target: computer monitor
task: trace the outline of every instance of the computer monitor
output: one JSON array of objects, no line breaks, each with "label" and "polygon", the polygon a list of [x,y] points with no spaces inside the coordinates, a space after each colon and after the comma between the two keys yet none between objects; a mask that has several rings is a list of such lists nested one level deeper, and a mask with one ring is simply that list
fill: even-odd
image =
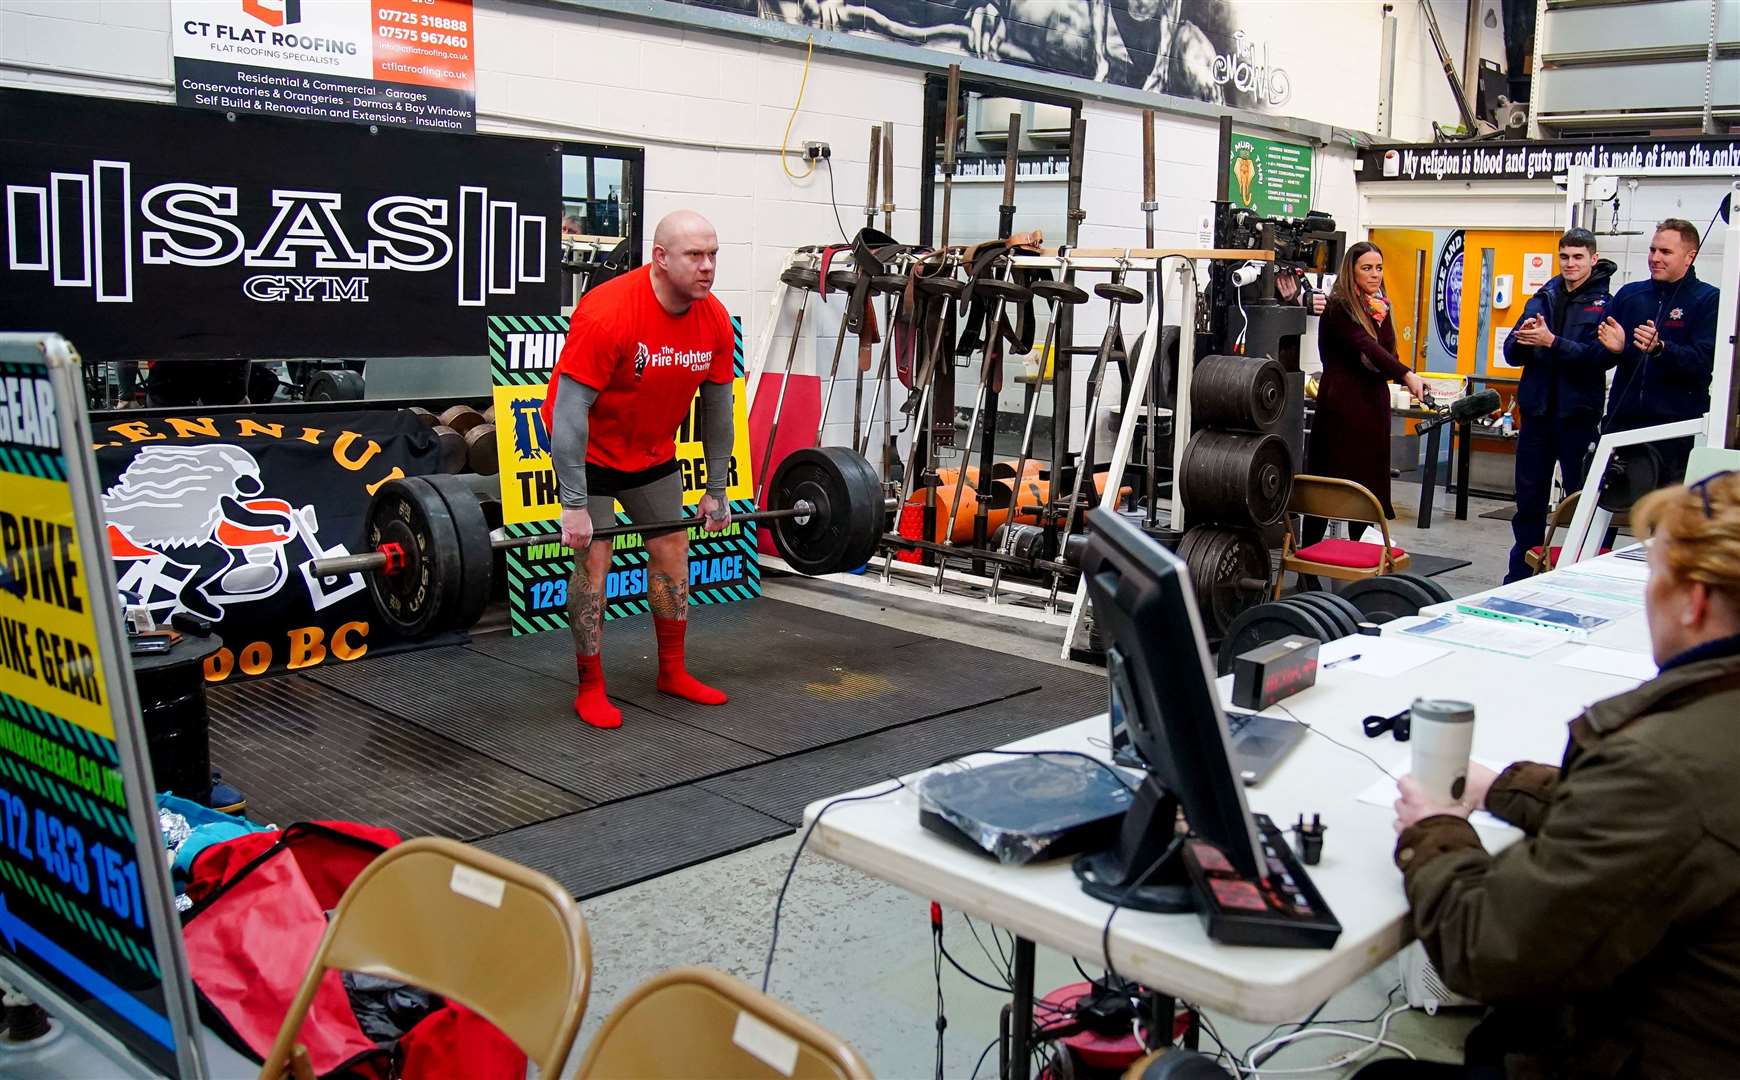
[{"label": "computer monitor", "polygon": [[1148,773],[1124,821],[1117,846],[1077,858],[1074,869],[1089,894],[1143,910],[1184,911],[1196,906],[1182,859],[1177,850],[1165,864],[1156,865],[1174,838],[1177,813],[1180,806],[1193,835],[1219,847],[1238,872],[1253,879],[1263,873],[1262,844],[1232,764],[1226,720],[1219,701],[1187,564],[1123,517],[1097,509],[1087,516],[1091,536],[1081,563],[1096,621],[1105,640],[1114,721],[1124,723]]}]

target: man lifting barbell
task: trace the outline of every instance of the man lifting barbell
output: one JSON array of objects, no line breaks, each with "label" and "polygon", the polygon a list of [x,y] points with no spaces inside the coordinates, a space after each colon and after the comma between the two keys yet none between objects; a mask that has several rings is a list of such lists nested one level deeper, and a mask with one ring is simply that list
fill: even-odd
[{"label": "man lifting barbell", "polygon": [[[614,502],[620,502],[633,524],[678,520],[683,496],[673,438],[699,390],[706,487],[697,509],[708,532],[723,530],[732,520],[725,490],[733,448],[733,329],[725,307],[711,294],[719,245],[713,225],[693,211],[675,211],[655,227],[651,264],[591,289],[577,307],[543,407],[559,489],[562,540],[578,553],[567,602],[576,651],[579,687],[574,707],[581,721],[603,729],[621,726],[621,712],[608,701],[601,664],[602,610],[613,544],[593,535],[615,523]],[[644,532],[649,561],[648,592],[659,651],[658,691],[705,705],[723,705],[728,695],[693,678],[685,668],[684,643],[689,602],[687,529]]]}]

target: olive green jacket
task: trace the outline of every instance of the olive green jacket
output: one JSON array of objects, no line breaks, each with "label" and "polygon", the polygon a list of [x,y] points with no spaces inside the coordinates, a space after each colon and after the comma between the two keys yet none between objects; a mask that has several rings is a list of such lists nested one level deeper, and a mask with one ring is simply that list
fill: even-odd
[{"label": "olive green jacket", "polygon": [[1506,769],[1486,798],[1489,811],[1522,829],[1526,837],[1496,856],[1488,853],[1466,820],[1445,816],[1424,819],[1403,832],[1395,849],[1418,934],[1448,987],[1489,1004],[1546,1007],[1556,1019],[1555,1047],[1543,1053],[1506,1060],[1512,1076],[1639,1077],[1740,1077],[1740,656],[1729,655],[1674,667],[1634,690],[1595,704],[1574,721],[1561,768],[1523,762]]}]

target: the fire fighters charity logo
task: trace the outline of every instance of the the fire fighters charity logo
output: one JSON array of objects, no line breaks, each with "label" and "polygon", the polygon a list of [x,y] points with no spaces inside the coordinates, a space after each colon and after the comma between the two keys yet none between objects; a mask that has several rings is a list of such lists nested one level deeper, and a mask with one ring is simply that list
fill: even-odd
[{"label": "the fire fighters charity logo", "polygon": [[637,349],[634,367],[635,377],[637,381],[641,378],[651,359],[650,352],[645,343],[637,343]]},{"label": "the fire fighters charity logo", "polygon": [[292,566],[299,569],[317,611],[365,587],[360,575],[337,578],[330,588],[306,572],[308,560],[349,553],[341,543],[329,549],[320,544],[314,506],[294,507],[283,499],[266,497],[258,462],[247,450],[235,445],[213,444],[198,446],[150,446],[141,449],[103,497],[110,554],[125,570],[118,584],[119,592],[136,594],[161,623],[179,609],[214,622],[224,619],[224,606],[276,596],[290,578]]}]

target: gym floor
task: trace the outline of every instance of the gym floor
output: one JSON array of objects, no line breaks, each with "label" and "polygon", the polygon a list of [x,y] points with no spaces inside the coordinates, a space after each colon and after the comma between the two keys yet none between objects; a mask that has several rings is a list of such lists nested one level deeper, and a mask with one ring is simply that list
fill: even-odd
[{"label": "gym floor", "polygon": [[[879,1076],[895,1078],[934,1076],[935,983],[931,962],[927,900],[838,864],[805,854],[786,897],[769,992],[805,1011],[853,1044]],[[706,963],[758,984],[766,959],[774,902],[798,839],[787,836],[583,902],[595,951],[595,980],[579,1045],[584,1046],[618,1000],[637,984],[673,964]],[[890,603],[876,595],[814,582],[773,581],[766,586],[769,597],[1080,671],[1058,659],[1057,637],[1031,627],[910,602]],[[1442,491],[1430,530],[1413,528],[1419,486],[1398,481],[1392,493],[1399,520],[1391,523],[1393,539],[1406,550],[1468,558],[1471,565],[1436,577],[1456,596],[1491,587],[1502,578],[1511,540],[1509,522],[1478,517],[1505,504],[1472,499],[1468,521],[1457,521]],[[994,1035],[1005,996],[971,984],[945,965],[942,978],[947,1020],[944,1076],[966,1079]],[[1473,1018],[1448,1009],[1434,1016],[1412,1011],[1395,1017],[1388,1035],[1428,1060],[1455,1060]],[[1003,962],[989,927],[949,914],[943,937],[953,957],[981,977],[996,983]],[[1380,1015],[1400,977],[1392,960],[1334,998],[1320,1016],[1326,1020],[1365,1020]],[[1272,1062],[1276,1069],[1320,1064],[1356,1045],[1336,1039],[1313,1039],[1288,1049]],[[1067,956],[1040,949],[1036,984],[1040,992],[1082,980]],[[1209,1021],[1232,1050],[1241,1055],[1270,1029],[1210,1013]],[[995,1076],[994,1050],[978,1076]],[[1334,1025],[1371,1033],[1375,1023]],[[1101,966],[1083,962],[1091,975]]]}]

